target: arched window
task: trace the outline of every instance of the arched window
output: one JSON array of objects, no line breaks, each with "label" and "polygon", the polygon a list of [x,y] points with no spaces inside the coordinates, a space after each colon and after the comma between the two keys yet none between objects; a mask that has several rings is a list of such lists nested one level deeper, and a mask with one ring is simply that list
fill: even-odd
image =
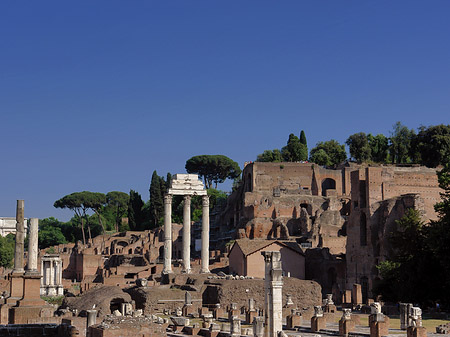
[{"label": "arched window", "polygon": [[336,182],[335,180],[330,178],[327,178],[322,181],[322,196],[326,196],[326,191],[332,189],[330,190],[335,190],[336,188]]}]

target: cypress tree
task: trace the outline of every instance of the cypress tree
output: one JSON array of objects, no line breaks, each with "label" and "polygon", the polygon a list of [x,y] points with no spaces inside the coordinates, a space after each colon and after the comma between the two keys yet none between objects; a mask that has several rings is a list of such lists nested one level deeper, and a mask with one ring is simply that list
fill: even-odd
[{"label": "cypress tree", "polygon": [[172,180],[172,176],[170,172],[168,172],[166,178],[166,190],[170,187],[171,181]]},{"label": "cypress tree", "polygon": [[305,145],[306,146],[307,146],[307,142],[306,137],[304,130],[301,130],[300,136],[299,140],[300,138],[300,143]]},{"label": "cypress tree", "polygon": [[163,213],[163,208],[164,206],[163,201],[163,197],[162,188],[165,192],[165,184],[164,179],[158,176],[156,170],[153,172],[150,187],[150,217],[151,217],[150,221],[153,228],[158,226],[158,222]]},{"label": "cypress tree", "polygon": [[143,210],[144,203],[140,195],[135,190],[130,190],[130,197],[128,207],[128,224],[131,230],[135,230],[140,229],[144,221],[144,217]]}]

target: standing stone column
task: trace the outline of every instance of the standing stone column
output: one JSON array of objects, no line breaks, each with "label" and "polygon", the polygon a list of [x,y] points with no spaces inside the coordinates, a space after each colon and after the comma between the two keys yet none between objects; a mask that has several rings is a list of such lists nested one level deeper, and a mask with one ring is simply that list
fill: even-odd
[{"label": "standing stone column", "polygon": [[203,205],[202,214],[202,231],[201,238],[202,242],[201,249],[201,273],[209,273],[209,235],[210,231],[209,214],[209,196],[205,194],[202,198],[202,207]]},{"label": "standing stone column", "polygon": [[40,268],[42,277],[41,280],[41,286],[43,286],[45,281],[45,277],[44,262],[42,258],[41,259],[41,270]]},{"label": "standing stone column", "polygon": [[266,330],[265,336],[270,337],[278,337],[278,333],[282,331],[282,284],[283,286],[282,277],[281,254],[279,251],[273,251],[267,252],[260,252],[264,256],[265,264],[265,288],[266,292],[265,305],[265,315],[266,321],[265,332]]},{"label": "standing stone column", "polygon": [[172,220],[171,216],[172,210],[172,195],[167,193],[164,197],[164,262],[163,273],[165,274],[172,273],[171,261],[172,259]]},{"label": "standing stone column", "polygon": [[37,265],[38,261],[38,219],[36,218],[31,218],[30,221],[29,233],[28,252],[28,258],[27,269],[26,273],[38,273]]},{"label": "standing stone column", "polygon": [[191,230],[191,217],[190,210],[191,198],[188,194],[184,196],[183,219],[183,257],[182,255],[183,261],[183,273],[190,273],[190,258]]},{"label": "standing stone column", "polygon": [[16,217],[16,232],[15,245],[14,266],[13,273],[23,273],[24,271],[23,265],[24,247],[24,200],[17,200]]},{"label": "standing stone column", "polygon": [[58,285],[62,285],[62,262],[61,259],[58,263],[59,267],[58,278]]},{"label": "standing stone column", "polygon": [[50,285],[54,285],[54,261],[52,260],[50,260]]}]

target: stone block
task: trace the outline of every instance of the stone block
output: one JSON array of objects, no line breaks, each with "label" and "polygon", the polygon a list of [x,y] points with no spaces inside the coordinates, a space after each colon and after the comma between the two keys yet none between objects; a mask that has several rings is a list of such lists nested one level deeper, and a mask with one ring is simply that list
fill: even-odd
[{"label": "stone block", "polygon": [[185,326],[183,330],[182,331],[188,335],[190,335],[197,336],[200,330],[200,328],[199,327]]},{"label": "stone block", "polygon": [[182,309],[182,312],[183,316],[188,316],[192,315],[195,311],[195,309],[193,305],[191,305],[185,304]]},{"label": "stone block", "polygon": [[173,316],[169,318],[171,319],[171,320],[175,326],[185,326],[189,325],[189,319],[184,317],[179,317]]}]

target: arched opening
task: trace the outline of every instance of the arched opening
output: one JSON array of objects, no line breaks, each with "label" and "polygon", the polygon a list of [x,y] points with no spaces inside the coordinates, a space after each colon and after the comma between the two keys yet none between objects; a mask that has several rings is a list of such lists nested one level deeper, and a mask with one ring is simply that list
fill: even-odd
[{"label": "arched opening", "polygon": [[122,303],[125,303],[124,299],[120,298],[115,298],[111,300],[110,305],[110,310],[111,314],[116,310],[121,311],[121,307]]},{"label": "arched opening", "polygon": [[326,196],[327,194],[327,190],[335,190],[336,188],[336,182],[335,180],[330,178],[327,178],[322,181],[322,196]]},{"label": "arched opening", "polygon": [[302,208],[306,209],[307,212],[311,217],[312,213],[312,205],[311,205],[305,201],[304,200],[301,204],[300,202],[300,209]]},{"label": "arched opening", "polygon": [[133,252],[132,248],[131,247],[128,251],[128,255],[129,253],[131,255]]},{"label": "arched opening", "polygon": [[362,246],[366,246],[367,244],[367,221],[366,216],[364,212],[362,212],[360,216],[360,245]]}]

